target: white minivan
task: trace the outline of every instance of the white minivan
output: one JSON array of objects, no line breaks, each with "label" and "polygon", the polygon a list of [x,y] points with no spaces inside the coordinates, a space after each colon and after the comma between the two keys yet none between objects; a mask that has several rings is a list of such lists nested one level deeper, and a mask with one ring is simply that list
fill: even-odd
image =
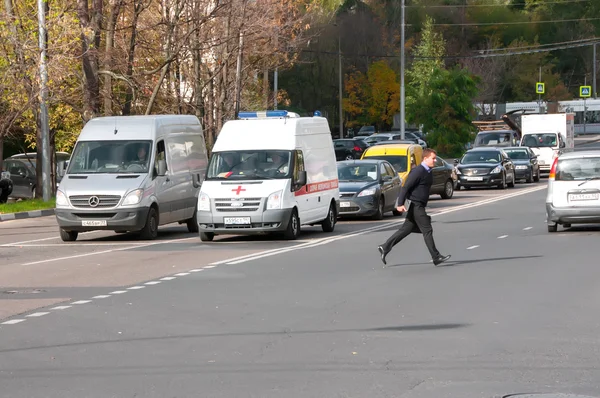
[{"label": "white minivan", "polygon": [[291,112],[278,110],[258,112],[240,112],[237,120],[226,121],[214,145],[207,172],[199,195],[197,216],[201,241],[212,241],[215,235],[230,234],[282,233],[285,239],[296,239],[299,235],[301,225],[321,224],[324,232],[333,232],[339,208],[339,193],[335,151],[327,120],[321,116],[303,117]]},{"label": "white minivan", "polygon": [[70,160],[69,165],[57,191],[55,214],[63,241],[75,241],[80,231],[109,230],[119,232],[139,232],[144,239],[156,239],[158,226],[175,222],[186,223],[190,232],[198,232],[196,209],[198,194],[208,162],[202,127],[198,118],[191,115],[150,115],[136,116],[97,117],[91,120],[82,129]]},{"label": "white minivan", "polygon": [[568,229],[572,224],[593,223],[600,223],[600,150],[588,150],[590,151],[570,152],[562,154],[554,160],[549,176],[548,188],[546,202],[546,215],[548,232],[556,232],[559,224]]}]

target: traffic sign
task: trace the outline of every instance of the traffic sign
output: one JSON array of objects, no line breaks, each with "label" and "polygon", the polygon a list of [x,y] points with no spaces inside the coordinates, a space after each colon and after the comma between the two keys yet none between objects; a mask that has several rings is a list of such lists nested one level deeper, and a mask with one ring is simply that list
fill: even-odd
[{"label": "traffic sign", "polygon": [[536,94],[544,94],[545,92],[545,83],[539,82],[537,82],[536,85]]},{"label": "traffic sign", "polygon": [[591,97],[591,86],[580,86],[580,97],[585,97],[583,98]]}]

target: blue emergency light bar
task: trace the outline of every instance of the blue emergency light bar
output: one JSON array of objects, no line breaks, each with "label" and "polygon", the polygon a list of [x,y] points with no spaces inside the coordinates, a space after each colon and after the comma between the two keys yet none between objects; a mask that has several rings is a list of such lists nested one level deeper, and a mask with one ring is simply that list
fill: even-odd
[{"label": "blue emergency light bar", "polygon": [[266,111],[242,111],[238,113],[238,118],[243,119],[266,118],[278,118],[295,117],[299,117],[298,115],[292,112],[289,112],[285,110],[268,110]]}]

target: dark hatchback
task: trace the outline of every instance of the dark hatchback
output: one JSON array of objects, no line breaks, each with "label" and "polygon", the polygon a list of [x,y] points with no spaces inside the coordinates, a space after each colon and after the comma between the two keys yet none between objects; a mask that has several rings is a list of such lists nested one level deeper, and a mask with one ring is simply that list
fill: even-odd
[{"label": "dark hatchback", "polygon": [[339,139],[333,140],[335,155],[337,160],[345,160],[360,159],[364,151],[369,145],[361,138],[357,139]]},{"label": "dark hatchback", "polygon": [[382,219],[385,212],[391,211],[396,215],[401,214],[396,209],[396,202],[402,185],[399,176],[390,163],[384,160],[377,160],[360,160],[342,161],[337,163],[340,197],[340,217],[349,216],[370,216],[376,219]]},{"label": "dark hatchback", "polygon": [[536,154],[528,147],[524,147],[512,147],[504,148],[504,150],[511,159],[515,166],[516,179],[519,180],[525,179],[528,183],[537,182],[540,180],[540,170]]},{"label": "dark hatchback", "polygon": [[507,186],[514,187],[516,179],[515,172],[515,165],[503,149],[486,147],[479,147],[467,151],[460,160],[455,160],[456,168],[456,172],[458,176],[458,185],[467,189],[474,187],[498,187],[504,190]]}]

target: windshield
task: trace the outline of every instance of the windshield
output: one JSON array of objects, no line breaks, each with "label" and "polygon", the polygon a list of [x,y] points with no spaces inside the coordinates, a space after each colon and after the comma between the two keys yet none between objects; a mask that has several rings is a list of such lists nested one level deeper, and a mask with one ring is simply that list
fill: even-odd
[{"label": "windshield", "polygon": [[500,163],[500,153],[495,151],[478,151],[476,152],[471,152],[465,154],[461,161],[462,164],[485,163]]},{"label": "windshield", "polygon": [[350,165],[338,164],[338,177],[339,181],[362,181],[369,182],[378,180],[378,175],[377,171],[378,167],[376,164]]},{"label": "windshield", "polygon": [[378,155],[376,156],[368,156],[369,159],[375,159],[384,160],[392,164],[397,173],[407,172],[407,157],[403,155]]},{"label": "windshield", "polygon": [[248,151],[226,151],[213,153],[210,162],[207,175],[207,179],[228,179],[232,180],[249,179],[283,179],[290,178],[293,171],[291,165],[291,151],[277,150],[250,150]]},{"label": "windshield", "polygon": [[591,157],[589,158],[563,159],[558,161],[556,169],[555,180],[583,180],[596,177],[600,177],[600,157]]},{"label": "windshield", "polygon": [[557,147],[558,143],[557,133],[541,133],[539,134],[529,134],[523,137],[521,145],[531,147]]},{"label": "windshield", "polygon": [[511,132],[486,132],[484,133],[480,132],[476,137],[475,142],[475,146],[507,146],[512,145],[511,140]]},{"label": "windshield", "polygon": [[505,150],[505,151],[511,159],[516,160],[529,160],[529,155],[527,151],[523,150]]},{"label": "windshield", "polygon": [[152,145],[152,141],[121,141],[80,141],[75,148],[72,159],[69,165],[68,174],[89,174],[112,173],[149,173],[149,161]]},{"label": "windshield", "polygon": [[390,137],[388,136],[376,135],[375,136],[371,136],[365,139],[366,142],[370,143],[374,142],[389,141],[390,139]]}]

